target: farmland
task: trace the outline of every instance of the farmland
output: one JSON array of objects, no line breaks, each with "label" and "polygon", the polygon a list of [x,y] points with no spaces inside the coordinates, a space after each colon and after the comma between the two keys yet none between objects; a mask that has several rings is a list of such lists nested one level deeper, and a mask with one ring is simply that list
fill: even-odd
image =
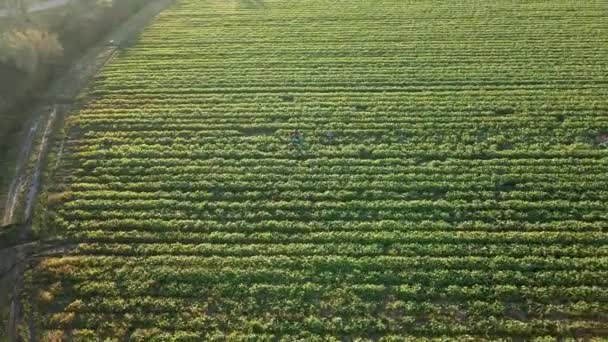
[{"label": "farmland", "polygon": [[608,5],[600,1],[473,1],[341,0],[331,1],[181,0],[158,16],[133,45],[121,51],[83,94],[82,105],[67,118],[62,156],[50,167],[42,230],[76,244],[74,252],[43,258],[29,270],[27,311],[43,340],[241,340],[402,340],[406,338],[491,339],[504,338],[606,337],[608,333],[608,141]]}]

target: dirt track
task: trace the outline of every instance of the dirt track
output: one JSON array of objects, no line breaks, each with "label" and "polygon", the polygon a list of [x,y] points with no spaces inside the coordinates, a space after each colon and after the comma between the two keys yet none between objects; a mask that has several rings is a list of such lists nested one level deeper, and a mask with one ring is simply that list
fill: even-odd
[{"label": "dirt track", "polygon": [[2,222],[3,227],[12,223],[18,207],[20,194],[25,190],[27,178],[25,172],[32,148],[33,143],[39,124],[40,119],[38,118],[33,123],[24,141],[16,163],[14,178],[9,188],[9,190],[4,208],[5,209]]}]

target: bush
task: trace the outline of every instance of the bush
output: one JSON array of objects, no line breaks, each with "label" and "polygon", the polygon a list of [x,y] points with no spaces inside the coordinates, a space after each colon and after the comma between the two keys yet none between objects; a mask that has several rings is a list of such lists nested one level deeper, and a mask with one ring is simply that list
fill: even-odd
[{"label": "bush", "polygon": [[18,69],[30,73],[38,72],[42,67],[54,63],[63,53],[63,48],[56,35],[42,30],[30,28],[20,30],[16,29],[5,33],[0,37],[0,62],[14,65]]}]

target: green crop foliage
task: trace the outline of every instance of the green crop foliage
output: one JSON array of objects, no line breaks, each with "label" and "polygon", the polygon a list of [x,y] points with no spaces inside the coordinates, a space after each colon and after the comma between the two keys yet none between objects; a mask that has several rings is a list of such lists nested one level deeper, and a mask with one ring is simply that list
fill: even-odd
[{"label": "green crop foliage", "polygon": [[160,14],[133,45],[120,51],[84,94],[82,106],[69,117],[66,143],[48,210],[48,226],[79,245],[70,255],[44,258],[31,269],[30,301],[38,321],[40,339],[160,341],[440,341],[598,339],[607,337],[608,307],[608,149],[604,148],[608,130],[608,4],[603,1],[557,1],[264,0],[182,0]]}]

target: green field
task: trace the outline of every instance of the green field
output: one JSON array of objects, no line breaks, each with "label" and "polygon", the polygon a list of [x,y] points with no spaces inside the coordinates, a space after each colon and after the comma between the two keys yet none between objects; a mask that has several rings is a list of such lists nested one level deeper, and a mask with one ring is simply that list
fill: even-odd
[{"label": "green field", "polygon": [[124,50],[100,73],[86,93],[83,107],[70,115],[64,155],[49,187],[48,230],[77,242],[79,249],[69,255],[45,258],[31,272],[29,303],[37,321],[39,338],[126,341],[288,340],[383,341],[442,338],[456,340],[554,338],[558,337],[608,339],[608,147],[608,3],[601,1],[513,1],[305,0],[182,0],[159,16],[132,46]]}]

